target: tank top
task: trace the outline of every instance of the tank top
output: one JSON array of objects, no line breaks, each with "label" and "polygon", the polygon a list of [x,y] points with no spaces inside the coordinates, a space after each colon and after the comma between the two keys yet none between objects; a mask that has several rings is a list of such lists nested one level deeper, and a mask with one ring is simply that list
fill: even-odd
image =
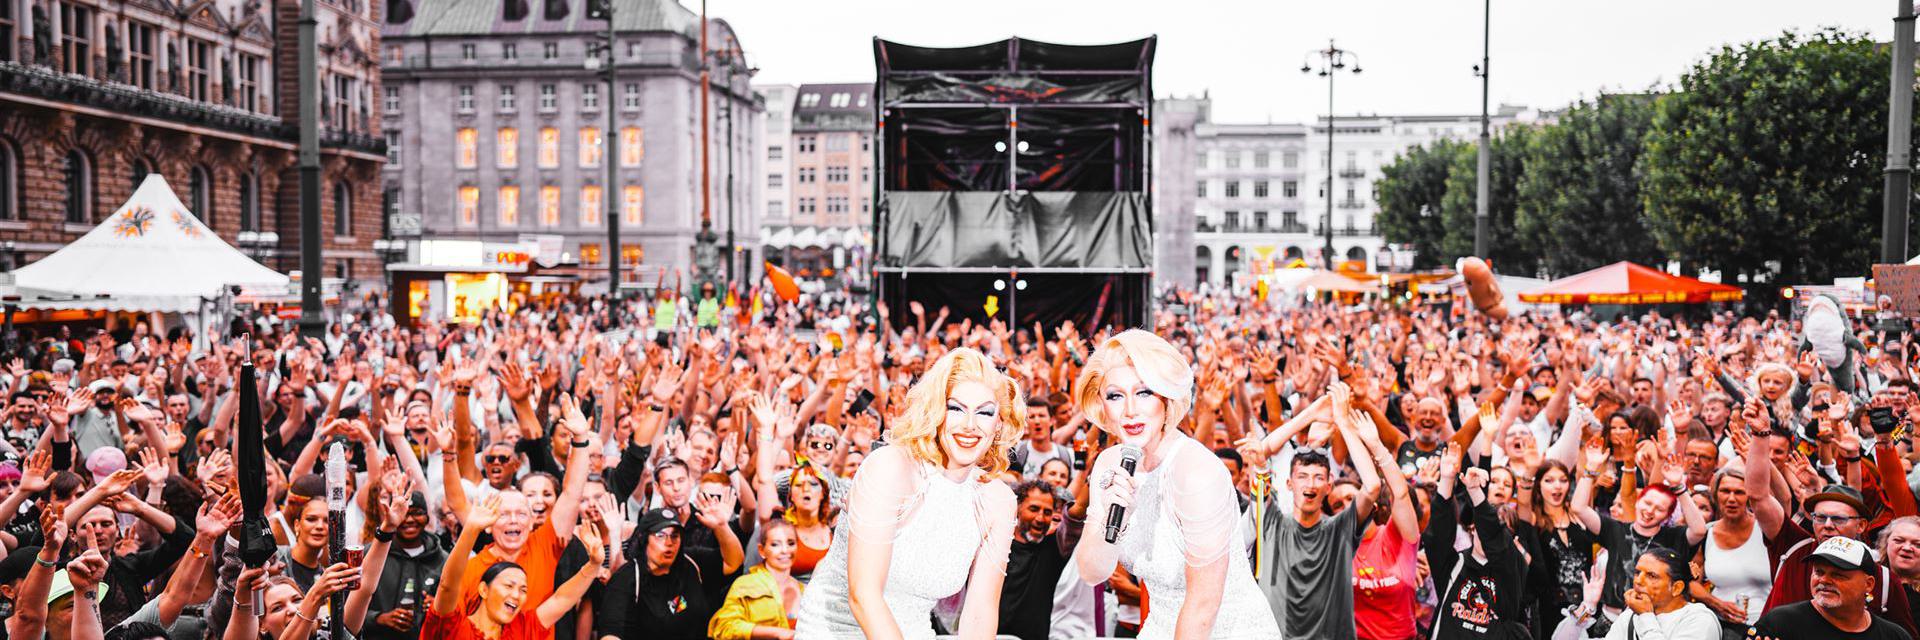
[{"label": "tank top", "polygon": [[1764,538],[1756,522],[1747,539],[1734,549],[1721,549],[1712,532],[1722,523],[1714,522],[1710,526],[1704,549],[1704,571],[1706,579],[1713,583],[1713,597],[1739,604],[1744,596],[1747,613],[1745,623],[1750,625],[1756,623],[1768,598],[1772,584],[1772,568]]},{"label": "tank top", "polygon": [[817,548],[809,546],[802,537],[796,536],[796,547],[791,572],[795,576],[811,574],[820,560],[826,556],[831,547],[832,531],[829,529],[829,545],[824,548]]}]

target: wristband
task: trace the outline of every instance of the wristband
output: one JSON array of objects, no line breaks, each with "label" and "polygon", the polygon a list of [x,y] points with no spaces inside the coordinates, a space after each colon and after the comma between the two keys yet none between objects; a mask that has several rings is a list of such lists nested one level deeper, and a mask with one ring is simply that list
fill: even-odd
[{"label": "wristband", "polygon": [[1596,470],[1586,469],[1582,469],[1582,476],[1586,478],[1597,478],[1602,474]]},{"label": "wristband", "polygon": [[57,562],[43,559],[36,554],[34,557],[34,562],[40,566],[52,569],[57,569],[58,565]]},{"label": "wristband", "polygon": [[664,412],[668,409],[664,405],[656,404],[650,404],[649,409],[654,412]]},{"label": "wristband", "polygon": [[396,532],[377,529],[373,532],[373,537],[375,541],[383,543],[390,543],[394,538]]},{"label": "wristband", "polygon": [[576,440],[574,441],[570,441],[570,445],[574,448],[584,448],[591,444],[591,440]]}]

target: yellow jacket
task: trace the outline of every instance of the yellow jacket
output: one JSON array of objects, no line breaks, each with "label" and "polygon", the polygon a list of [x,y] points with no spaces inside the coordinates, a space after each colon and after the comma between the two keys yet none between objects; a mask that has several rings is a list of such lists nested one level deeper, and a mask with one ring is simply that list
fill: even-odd
[{"label": "yellow jacket", "polygon": [[750,640],[755,626],[791,628],[776,580],[763,566],[756,566],[732,584],[721,606],[710,621],[708,634],[714,640]]}]

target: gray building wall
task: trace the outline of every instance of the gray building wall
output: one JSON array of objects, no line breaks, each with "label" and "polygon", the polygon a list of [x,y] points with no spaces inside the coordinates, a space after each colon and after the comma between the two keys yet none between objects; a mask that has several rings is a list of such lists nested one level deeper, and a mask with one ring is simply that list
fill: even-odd
[{"label": "gray building wall", "polygon": [[[696,18],[690,30],[656,29],[620,33],[616,47],[619,79],[611,92],[597,71],[589,70],[589,46],[605,23],[581,21],[594,32],[505,32],[499,23],[475,33],[398,33],[389,25],[382,78],[397,91],[398,110],[385,113],[387,127],[402,150],[386,170],[386,182],[400,217],[418,216],[421,238],[513,242],[523,234],[563,235],[565,251],[585,266],[621,258],[621,247],[607,247],[604,214],[624,215],[624,187],[639,186],[644,194],[641,225],[622,218],[620,245],[643,248],[641,276],[690,267],[694,234],[700,229],[700,88]],[[759,220],[762,211],[762,106],[749,89],[750,73],[736,43],[731,52],[712,55],[710,191],[714,230],[724,243],[731,222],[744,278],[758,272]],[[580,131],[587,126],[601,130],[602,163],[622,161],[610,142],[628,126],[641,129],[644,150],[638,166],[618,166],[618,185],[606,185],[606,165],[582,166]],[[517,132],[516,167],[499,167],[499,131],[510,126]],[[558,133],[557,166],[540,167],[540,130],[551,127]],[[500,187],[518,186],[518,224],[502,225]],[[666,0],[621,0],[616,11],[686,11]],[[541,221],[541,188],[558,188],[559,220],[550,226]],[[460,167],[459,131],[470,128],[475,131],[477,160],[471,168]],[[601,212],[582,224],[582,186],[601,186]],[[460,220],[462,188],[478,189],[477,215],[471,223]],[[725,22],[714,20],[709,32],[715,50],[734,42]],[[542,109],[541,90],[550,84],[557,94],[552,109]],[[461,109],[461,87],[472,87],[472,110]],[[628,85],[638,87],[638,108],[626,105]],[[500,106],[504,87],[513,88],[512,110]],[[595,108],[584,104],[589,86],[598,92]],[[668,15],[668,25],[685,23],[686,15]],[[537,2],[527,22],[542,23]],[[555,57],[545,55],[549,42],[558,47]],[[598,247],[597,261],[586,260],[592,247]],[[613,129],[607,123],[608,109],[616,115]],[[732,117],[730,154],[728,109]]]}]

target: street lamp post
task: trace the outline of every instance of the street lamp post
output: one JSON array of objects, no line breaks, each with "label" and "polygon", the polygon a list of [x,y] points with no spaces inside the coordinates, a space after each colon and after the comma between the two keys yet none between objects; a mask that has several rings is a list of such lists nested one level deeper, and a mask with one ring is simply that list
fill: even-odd
[{"label": "street lamp post", "polygon": [[1476,180],[1474,255],[1484,258],[1488,255],[1490,179],[1491,162],[1489,105],[1490,47],[1490,0],[1484,0],[1483,17],[1483,60],[1475,69],[1475,73],[1482,81],[1482,98]]},{"label": "street lamp post", "polygon": [[607,85],[605,107],[607,115],[607,125],[602,140],[607,152],[602,159],[606,169],[606,185],[601,192],[607,233],[607,249],[601,253],[607,264],[610,300],[617,301],[621,299],[620,275],[622,250],[620,243],[620,223],[618,203],[624,200],[618,178],[618,166],[621,142],[616,117],[621,105],[616,104],[617,52],[613,2],[609,0],[595,0],[589,3],[588,19],[605,19],[606,27],[604,47],[605,57],[603,73]]},{"label": "street lamp post", "polygon": [[1915,72],[1914,65],[1915,12],[1913,0],[1899,0],[1892,54],[1891,100],[1888,133],[1887,165],[1884,170],[1884,194],[1882,263],[1903,264],[1907,258],[1908,216],[1912,197],[1910,148],[1911,144]]},{"label": "street lamp post", "polygon": [[[1328,80],[1327,150],[1325,194],[1326,200],[1326,210],[1323,231],[1324,242],[1323,253],[1323,263],[1326,268],[1332,269],[1334,261],[1333,232],[1333,202],[1335,190],[1334,157],[1334,138],[1336,118],[1334,111],[1334,80],[1338,73],[1349,68],[1349,58],[1352,58],[1351,73],[1357,74],[1362,71],[1356,53],[1338,48],[1331,39],[1328,48],[1309,53],[1307,61],[1301,67],[1302,73],[1316,73]],[[1317,69],[1311,64],[1314,55],[1320,56],[1320,65]]]},{"label": "street lamp post", "polygon": [[[319,116],[316,30],[317,24],[313,0],[301,0],[298,24],[298,97],[299,137],[298,158],[301,289],[301,315],[298,322],[300,334],[310,337],[320,337],[324,330],[325,321],[321,313],[321,290],[323,282],[320,235],[320,171],[318,141],[318,122]],[[351,215],[347,212],[339,211],[334,215]]]}]

